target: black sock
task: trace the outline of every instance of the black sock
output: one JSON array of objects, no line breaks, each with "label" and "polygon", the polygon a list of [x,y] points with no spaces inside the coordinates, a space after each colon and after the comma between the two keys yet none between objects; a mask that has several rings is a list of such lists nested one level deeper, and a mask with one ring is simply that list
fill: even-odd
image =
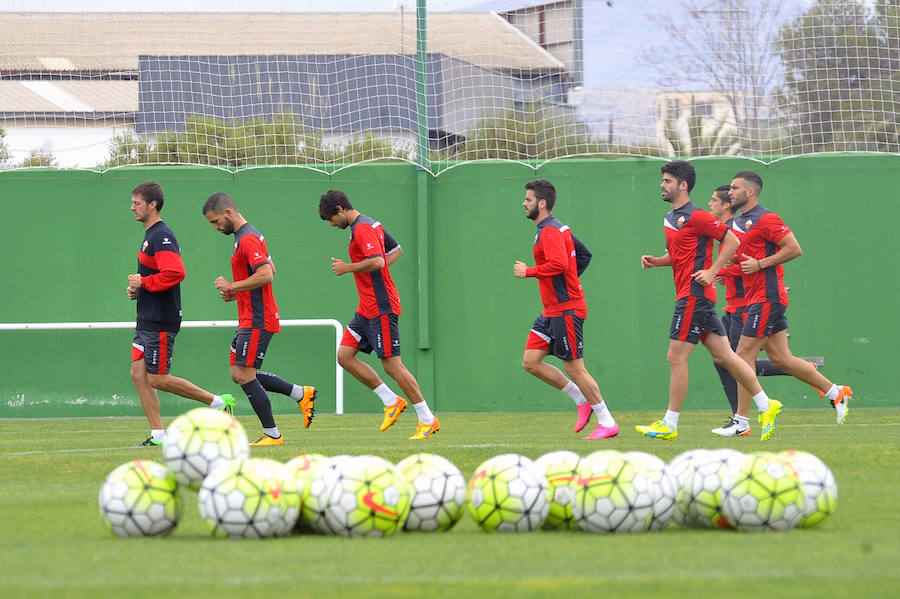
[{"label": "black sock", "polygon": [[249,400],[259,420],[264,428],[272,428],[276,426],[269,397],[258,379],[254,379],[247,383],[241,385]]},{"label": "black sock", "polygon": [[735,379],[725,367],[715,363],[715,367],[719,375],[723,388],[731,408],[733,414],[737,413],[738,396],[737,383]]},{"label": "black sock", "polygon": [[787,375],[787,373],[772,365],[771,361],[767,360],[756,360],[755,364],[757,376],[772,376]]},{"label": "black sock", "polygon": [[272,373],[261,371],[257,371],[256,377],[266,391],[279,393],[283,395],[290,396],[294,385]]}]

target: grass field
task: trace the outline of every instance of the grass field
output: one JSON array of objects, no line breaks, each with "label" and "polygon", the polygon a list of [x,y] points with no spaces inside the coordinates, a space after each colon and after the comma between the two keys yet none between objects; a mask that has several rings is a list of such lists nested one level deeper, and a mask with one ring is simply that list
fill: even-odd
[{"label": "grass field", "polygon": [[[209,537],[197,513],[196,494],[187,493],[182,523],[168,538],[118,539],[106,529],[96,507],[98,490],[106,474],[119,464],[141,456],[162,461],[160,449],[133,447],[147,436],[143,418],[0,420],[0,595],[4,597],[356,597],[532,597],[601,596],[624,597],[897,597],[900,555],[900,408],[855,408],[842,428],[835,426],[831,410],[787,410],[780,418],[776,438],[763,444],[757,437],[721,440],[708,432],[725,417],[719,412],[684,413],[677,442],[671,443],[640,438],[632,426],[657,419],[658,412],[617,412],[622,432],[618,438],[599,442],[583,441],[571,431],[575,413],[441,413],[442,430],[432,440],[408,442],[415,420],[407,413],[391,431],[378,433],[378,415],[319,415],[308,431],[288,415],[278,417],[288,444],[253,452],[284,461],[306,451],[327,454],[376,454],[394,462],[420,450],[441,454],[456,463],[468,478],[483,459],[514,451],[534,458],[551,450],[568,449],[584,455],[600,448],[649,451],[666,460],[694,447],[732,447],[743,451],[801,449],[816,454],[832,468],[839,486],[838,510],[817,529],[759,534],[673,528],[659,533],[600,535],[579,532],[483,533],[466,514],[457,527],[444,534],[404,533],[385,540],[303,536],[257,541],[220,540]],[[252,438],[259,427],[252,417],[240,417]]]}]

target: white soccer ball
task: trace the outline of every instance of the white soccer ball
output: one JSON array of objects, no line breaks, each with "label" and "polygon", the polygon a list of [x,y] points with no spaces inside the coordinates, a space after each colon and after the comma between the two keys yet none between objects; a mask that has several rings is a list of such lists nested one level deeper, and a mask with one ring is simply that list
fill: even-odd
[{"label": "white soccer ball", "polygon": [[671,479],[664,484],[674,493],[675,503],[672,513],[672,522],[681,526],[693,526],[697,523],[692,519],[688,511],[688,483],[692,478],[697,465],[702,462],[708,450],[702,449],[693,449],[680,453],[672,459],[667,466],[666,475]]},{"label": "white soccer ball", "polygon": [[589,456],[580,463],[574,484],[575,494],[573,513],[580,528],[592,532],[608,533],[617,532],[638,532],[647,530],[652,519],[654,498],[651,480],[642,470],[634,465],[620,452]]},{"label": "white soccer ball", "polygon": [[529,458],[516,454],[503,454],[488,459],[476,468],[468,487],[467,497],[469,513],[484,531],[523,532],[537,530],[548,517],[550,506],[550,488],[545,478]]},{"label": "white soccer ball", "polygon": [[327,457],[314,463],[307,482],[302,491],[301,500],[301,522],[297,525],[302,529],[311,531],[320,534],[336,534],[340,531],[330,528],[325,516],[325,509],[331,489],[342,475],[344,465],[349,464],[354,458],[347,455],[339,455],[339,456]]},{"label": "white soccer ball", "polygon": [[662,530],[672,521],[675,505],[676,490],[674,484],[674,478],[667,473],[667,464],[661,458],[645,452],[631,451],[624,454],[627,459],[647,476],[652,484],[653,500],[652,518],[648,530],[653,531]]},{"label": "white soccer ball", "polygon": [[724,482],[722,489],[722,510],[730,525],[741,530],[784,530],[794,527],[802,517],[806,508],[803,485],[796,470],[793,466],[774,455],[761,453],[746,456],[728,481]]},{"label": "white soccer ball", "polygon": [[573,514],[574,492],[573,482],[576,476],[581,456],[574,452],[566,450],[560,450],[547,453],[535,460],[535,466],[544,474],[550,488],[551,497],[549,514],[543,525],[543,529],[558,530],[575,530],[579,528]]},{"label": "white soccer ball", "polygon": [[179,482],[194,489],[198,488],[205,477],[220,465],[234,459],[244,459],[249,457],[249,442],[243,427],[228,412],[207,408],[197,408],[177,417],[166,430],[166,436],[163,446],[163,454],[166,464],[174,473]]},{"label": "white soccer ball", "polygon": [[296,509],[285,495],[283,479],[287,472],[281,473],[272,464],[272,460],[247,459],[230,461],[220,466],[204,479],[198,494],[198,505],[200,516],[214,536],[236,538],[265,538],[288,533],[294,524],[291,514],[296,518]]},{"label": "white soccer ball", "polygon": [[414,493],[409,514],[404,525],[404,531],[446,531],[453,527],[462,517],[465,507],[467,484],[461,472],[452,462],[441,456],[425,453],[418,453],[405,458],[396,465],[396,469],[410,485]]},{"label": "white soccer ball", "polygon": [[389,537],[402,528],[409,512],[413,493],[405,479],[390,462],[376,456],[359,456],[342,465],[340,473],[331,486],[323,507],[325,520],[329,529],[347,537]]},{"label": "white soccer ball", "polygon": [[109,473],[101,487],[98,500],[100,512],[115,534],[122,537],[166,535],[171,532],[177,525],[182,514],[183,506],[178,484],[173,472],[165,466],[153,461],[139,459],[121,465]]},{"label": "white soccer ball", "polygon": [[688,521],[691,525],[706,528],[732,528],[722,511],[722,486],[741,465],[745,456],[742,452],[731,449],[719,449],[708,451],[695,458],[693,472],[689,479],[685,479],[685,498]]},{"label": "white soccer ball", "polygon": [[817,526],[836,509],[838,494],[838,488],[833,474],[829,467],[820,459],[814,455],[807,452],[789,450],[779,454],[780,458],[785,459],[794,466],[803,485],[806,507],[803,514],[797,523],[797,527],[808,528]]}]

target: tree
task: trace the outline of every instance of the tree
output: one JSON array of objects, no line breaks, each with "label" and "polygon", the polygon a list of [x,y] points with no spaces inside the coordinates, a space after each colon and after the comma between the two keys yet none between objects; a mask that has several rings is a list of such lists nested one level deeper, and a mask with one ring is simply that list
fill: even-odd
[{"label": "tree", "polygon": [[10,158],[10,154],[7,146],[5,141],[6,133],[4,128],[0,125],[0,166],[3,166]]},{"label": "tree", "polygon": [[773,44],[778,32],[774,25],[782,10],[782,0],[679,0],[670,14],[648,14],[649,19],[662,28],[668,39],[663,45],[645,47],[642,61],[658,70],[657,83],[666,88],[685,91],[689,87],[717,92],[724,95],[731,108],[743,152],[759,153],[765,144],[772,105],[772,91],[779,80],[780,68]]},{"label": "tree", "polygon": [[780,94],[781,111],[787,118],[792,152],[855,151],[900,152],[898,135],[900,103],[900,13],[896,1],[878,0],[870,11],[861,0],[818,0],[807,11],[782,29],[775,45],[785,69],[785,82]]},{"label": "tree", "polygon": [[29,154],[20,165],[22,167],[58,167],[58,159],[50,152],[43,148],[38,148],[36,149],[32,149]]}]

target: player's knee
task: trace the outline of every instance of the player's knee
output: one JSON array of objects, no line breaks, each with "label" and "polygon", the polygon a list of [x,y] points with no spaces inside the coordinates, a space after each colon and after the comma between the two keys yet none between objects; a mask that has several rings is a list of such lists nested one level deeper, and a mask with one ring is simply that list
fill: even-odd
[{"label": "player's knee", "polygon": [[168,378],[168,375],[162,375],[158,374],[148,373],[148,379],[151,386],[155,389],[160,390],[160,389],[165,390],[165,384]]},{"label": "player's knee", "polygon": [[538,361],[523,358],[522,365],[523,369],[530,374],[534,375],[538,370],[540,362]]}]

